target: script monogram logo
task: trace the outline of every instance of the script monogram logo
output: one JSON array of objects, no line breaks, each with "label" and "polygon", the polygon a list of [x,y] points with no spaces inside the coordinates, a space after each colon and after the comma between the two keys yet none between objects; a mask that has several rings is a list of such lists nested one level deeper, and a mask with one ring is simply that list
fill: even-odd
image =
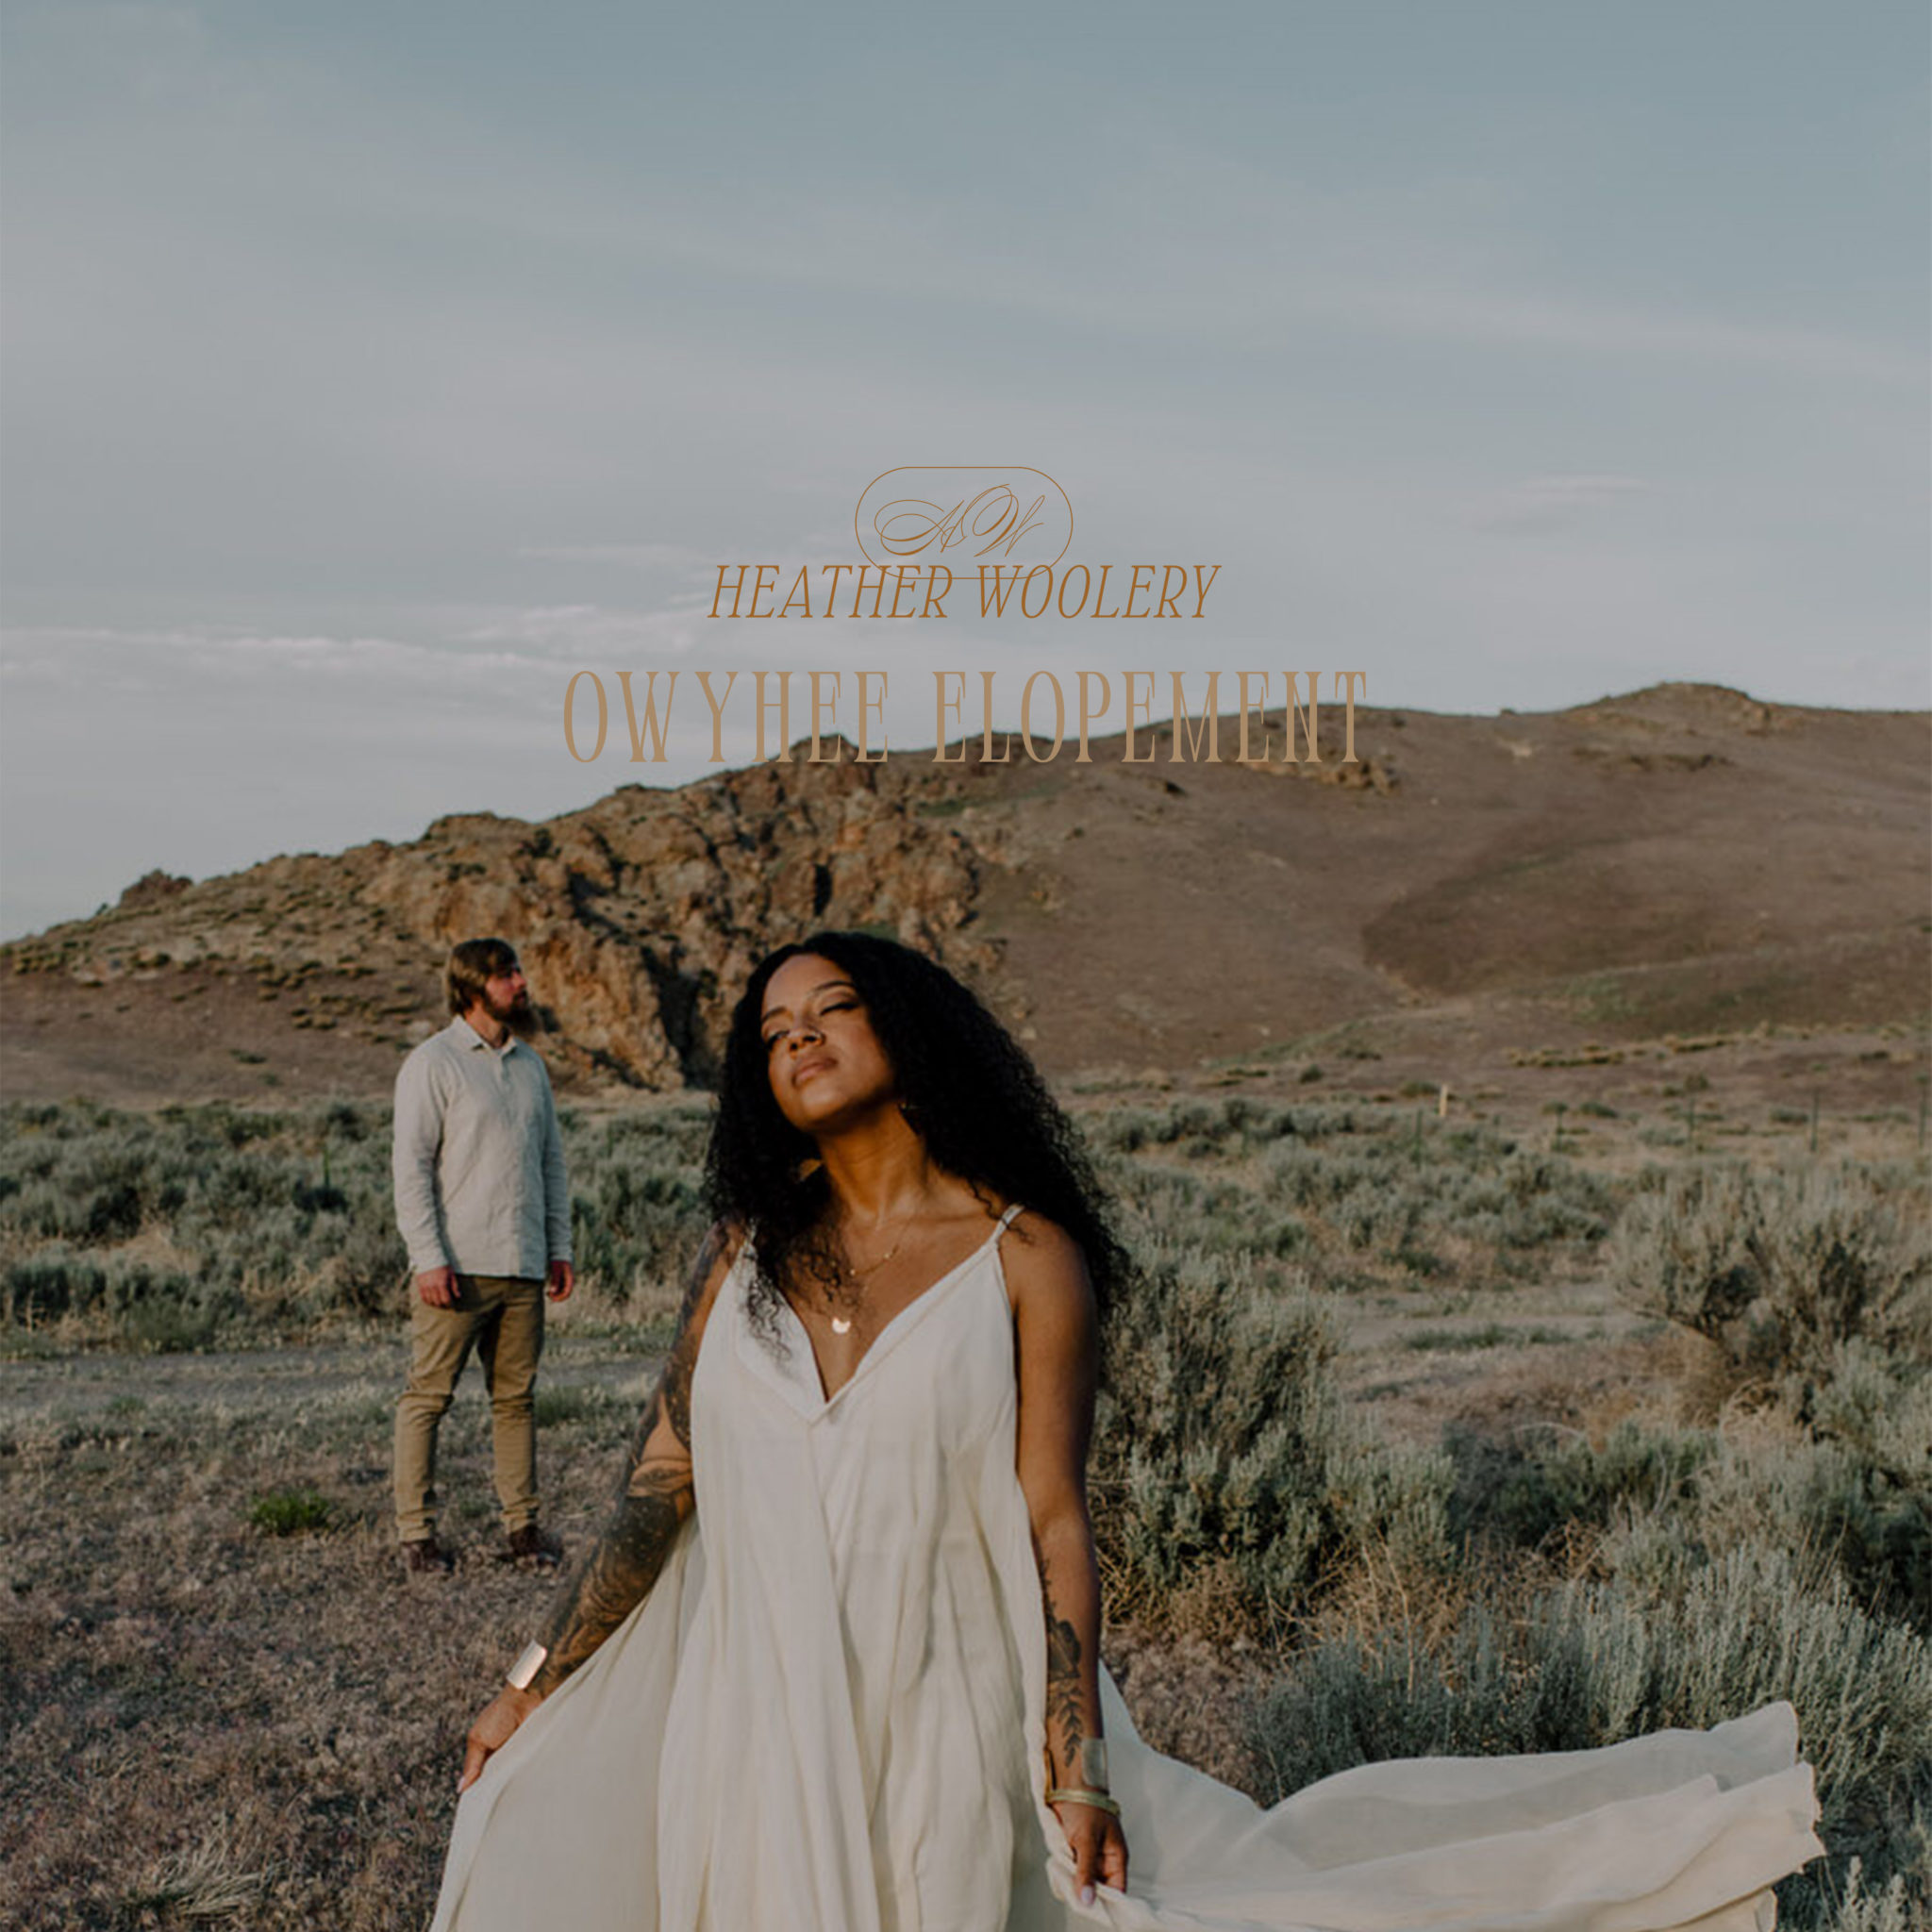
[{"label": "script monogram logo", "polygon": [[855,535],[862,554],[872,564],[938,563],[1058,563],[1072,541],[1073,512],[1064,490],[1044,473],[1025,466],[902,466],[887,471],[866,487],[855,510]]}]

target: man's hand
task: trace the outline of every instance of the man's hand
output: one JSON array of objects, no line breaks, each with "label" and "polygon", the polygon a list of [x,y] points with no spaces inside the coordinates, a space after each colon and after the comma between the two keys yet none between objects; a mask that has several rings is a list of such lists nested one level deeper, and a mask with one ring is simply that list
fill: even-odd
[{"label": "man's hand", "polygon": [[414,1278],[417,1291],[425,1304],[439,1307],[454,1307],[459,1300],[459,1292],[453,1269],[446,1265],[418,1273]]},{"label": "man's hand", "polygon": [[574,1266],[570,1260],[553,1259],[548,1263],[548,1283],[545,1293],[553,1302],[561,1302],[571,1295],[575,1283]]},{"label": "man's hand", "polygon": [[465,1758],[458,1788],[459,1794],[475,1782],[490,1757],[502,1747],[542,1700],[537,1693],[506,1685],[477,1717],[467,1735]]},{"label": "man's hand", "polygon": [[1091,1905],[1096,1881],[1124,1891],[1127,1878],[1127,1850],[1119,1820],[1104,1810],[1067,1800],[1053,1807],[1066,1833],[1074,1862],[1076,1893],[1082,1906]]}]

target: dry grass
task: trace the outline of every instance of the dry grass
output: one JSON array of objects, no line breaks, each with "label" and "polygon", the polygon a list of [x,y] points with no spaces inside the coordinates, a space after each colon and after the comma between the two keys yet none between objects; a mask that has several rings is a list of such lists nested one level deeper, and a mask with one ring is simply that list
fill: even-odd
[{"label": "dry grass", "polygon": [[[9,1415],[0,1470],[9,1536],[0,1642],[11,1734],[0,1762],[0,1921],[38,1927],[125,1928],[223,1924],[367,1932],[425,1923],[452,1810],[457,1746],[474,1707],[536,1617],[551,1585],[497,1560],[483,1402],[471,1387],[446,1424],[444,1482],[460,1568],[449,1581],[404,1578],[394,1554],[386,1496],[391,1386],[386,1348],[332,1394],[278,1407],[244,1370],[210,1362],[198,1398],[145,1403],[139,1360],[125,1362],[126,1394],[104,1404]],[[575,1419],[550,1429],[541,1443],[552,1517],[575,1541],[601,1510],[628,1404],[591,1389]],[[329,1528],[284,1537],[250,1524],[260,1498],[291,1491],[326,1499]]]}]

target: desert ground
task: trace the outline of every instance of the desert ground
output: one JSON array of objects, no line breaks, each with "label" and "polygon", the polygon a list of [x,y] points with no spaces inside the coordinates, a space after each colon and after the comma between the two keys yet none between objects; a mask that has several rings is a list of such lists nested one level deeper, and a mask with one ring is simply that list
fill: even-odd
[{"label": "desert ground", "polygon": [[[1416,1642],[1455,1680],[1471,1607],[1523,1620],[1560,1590],[1637,1591],[1645,1537],[1681,1540],[1687,1574],[1790,1522],[1790,1499],[1740,1503],[1734,1469],[1721,1507],[1742,1521],[1709,1538],[1672,1458],[1772,1457],[1789,1489],[1790,1458],[1825,1454],[1774,1397],[1737,1385],[1703,1340],[1621,1291],[1606,1236],[1637,1191],[1715,1162],[1774,1175],[1803,1170],[1890,1174],[1902,1203],[1925,1174],[1912,1041],[1881,1034],[1752,1041],[1598,1066],[1518,1069],[1496,1094],[1415,1078],[1345,1096],[1298,1057],[1158,1074],[1092,1069],[1062,1088],[1148,1242],[1158,1229],[1250,1298],[1313,1297],[1335,1348],[1319,1377],[1351,1457],[1399,1457],[1448,1509],[1458,1547],[1411,1548],[1391,1525],[1357,1524],[1262,1616],[1241,1579],[1206,1550],[1171,1574],[1109,1543],[1108,1659],[1155,1742],[1265,1798],[1302,1779],[1281,1726],[1307,1727],[1296,1674],[1318,1679],[1348,1647]],[[556,1586],[501,1558],[489,1477],[487,1414],[474,1367],[445,1425],[441,1482],[458,1569],[448,1580],[402,1574],[388,1509],[389,1429],[403,1367],[399,1279],[371,1315],[316,1241],[306,1297],[257,1281],[225,1308],[172,1329],[151,1311],[190,1240],[192,1201],[174,1234],[147,1220],[98,1251],[151,1291],[106,1307],[29,1306],[16,1272],[0,1391],[0,1468],[9,1525],[4,1625],[8,1744],[0,1776],[1,1916],[23,1926],[421,1926],[432,1904],[463,1729]],[[574,1183],[610,1238],[589,1245],[585,1286],[554,1323],[539,1404],[548,1521],[574,1551],[594,1534],[665,1335],[680,1238],[690,1238],[704,1103],[687,1099],[570,1110]],[[1765,1681],[1769,1694],[1798,1694],[1851,1793],[1838,1819],[1848,1854],[1786,1900],[1797,1924],[1902,1926],[1923,1898],[1924,1783],[1901,1757],[1932,1738],[1926,1607],[1867,1548],[1837,1576],[1825,1507],[1805,1588],[1841,1620],[1833,1641],[1885,1645],[1895,1733],[1878,1743],[1827,1684]],[[8,1111],[7,1199],[15,1251],[51,1143],[122,1145],[121,1177],[165,1173],[168,1137],[237,1116],[15,1106]],[[382,1118],[295,1110],[235,1155],[275,1173],[328,1174],[348,1216],[381,1215]],[[659,1226],[625,1229],[610,1191],[639,1167],[661,1176]],[[1924,1512],[1926,1499],[1838,1471],[1869,1507]],[[1361,1748],[1359,1713],[1305,1767],[1317,1774]],[[1493,1712],[1454,1748],[1504,1748]],[[1721,1714],[1680,1695],[1660,1715],[1707,1723]],[[1354,1176],[1358,1147],[1379,1151],[1381,1169]],[[1519,1493],[1520,1520],[1501,1521],[1493,1497]],[[1386,1079],[1381,1061],[1335,1062]]]}]

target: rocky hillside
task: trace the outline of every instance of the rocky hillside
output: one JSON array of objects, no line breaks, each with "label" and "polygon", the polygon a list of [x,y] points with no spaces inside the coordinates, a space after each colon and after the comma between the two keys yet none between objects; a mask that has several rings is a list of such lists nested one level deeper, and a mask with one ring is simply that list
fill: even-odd
[{"label": "rocky hillside", "polygon": [[1563,712],[1472,717],[1363,709],[1356,719],[1357,766],[1340,764],[1340,712],[1324,708],[1322,765],[1175,762],[1164,729],[1154,763],[1123,763],[1119,740],[1094,741],[1091,761],[985,763],[897,752],[886,766],[769,764],[664,791],[634,786],[541,824],[480,814],[440,819],[416,842],[288,857],[200,883],[153,874],[105,911],[0,949],[0,1081],[8,1098],[93,1093],[115,1099],[386,1091],[401,1051],[439,1023],[439,956],[455,938],[493,931],[516,942],[550,1028],[541,1046],[566,1089],[670,1089],[709,1080],[730,999],[760,951],[819,924],[873,927],[921,944],[976,982],[1054,1068],[1171,1065],[1216,1056],[1279,1053],[1337,1030],[1425,1026],[1444,1051],[1584,1056],[1657,1035],[1923,1023],[1932,901],[1932,724],[1924,713],[1851,713],[1771,706],[1716,687],[1665,686]]}]

